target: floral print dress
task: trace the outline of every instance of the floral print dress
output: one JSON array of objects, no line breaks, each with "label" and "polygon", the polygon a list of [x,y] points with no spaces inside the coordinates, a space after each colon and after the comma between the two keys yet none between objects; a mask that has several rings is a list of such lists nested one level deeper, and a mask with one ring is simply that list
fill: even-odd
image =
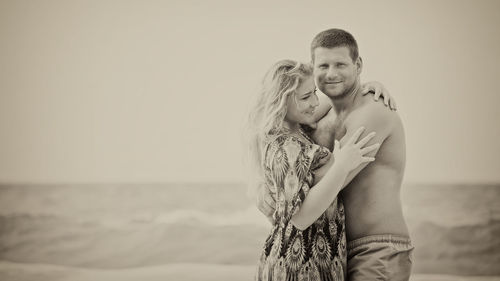
[{"label": "floral print dress", "polygon": [[345,219],[344,208],[340,198],[335,199],[326,211],[310,226],[302,231],[293,226],[290,219],[299,209],[313,184],[313,171],[323,165],[330,153],[328,149],[315,144],[304,134],[281,132],[270,136],[265,148],[264,162],[266,186],[276,199],[276,208],[273,216],[275,223],[266,241],[259,261],[256,280],[261,281],[275,280],[280,281],[301,281],[306,280],[317,281],[344,280],[346,276],[346,252]]}]

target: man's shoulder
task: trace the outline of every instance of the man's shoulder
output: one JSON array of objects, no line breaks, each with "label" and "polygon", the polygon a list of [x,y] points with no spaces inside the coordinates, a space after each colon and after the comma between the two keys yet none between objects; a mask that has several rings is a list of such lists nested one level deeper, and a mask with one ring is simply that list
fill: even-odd
[{"label": "man's shoulder", "polygon": [[351,112],[346,120],[346,126],[364,126],[368,129],[375,130],[379,130],[390,131],[393,125],[400,123],[400,118],[397,112],[390,109],[381,102],[366,102]]},{"label": "man's shoulder", "polygon": [[357,118],[371,119],[374,118],[381,118],[387,121],[394,119],[398,119],[399,117],[396,111],[391,110],[387,105],[386,107],[382,101],[375,101],[371,100],[363,103],[353,111],[352,111],[351,115]]}]

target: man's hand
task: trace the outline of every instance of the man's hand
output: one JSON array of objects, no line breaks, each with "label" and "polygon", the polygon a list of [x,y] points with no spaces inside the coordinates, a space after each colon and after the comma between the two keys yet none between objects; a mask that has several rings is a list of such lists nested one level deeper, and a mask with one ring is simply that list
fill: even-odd
[{"label": "man's hand", "polygon": [[273,215],[275,211],[276,201],[275,199],[268,188],[263,184],[261,184],[258,189],[257,200],[257,206],[260,211],[266,216],[273,226],[275,223],[273,216]]},{"label": "man's hand", "polygon": [[374,101],[378,101],[379,97],[382,96],[384,100],[385,105],[390,107],[390,109],[395,111],[397,110],[395,101],[394,100],[390,95],[387,89],[380,83],[375,81],[371,81],[371,82],[364,83],[362,86],[362,92],[361,90],[362,95],[366,95],[366,94],[370,93],[374,94]]}]

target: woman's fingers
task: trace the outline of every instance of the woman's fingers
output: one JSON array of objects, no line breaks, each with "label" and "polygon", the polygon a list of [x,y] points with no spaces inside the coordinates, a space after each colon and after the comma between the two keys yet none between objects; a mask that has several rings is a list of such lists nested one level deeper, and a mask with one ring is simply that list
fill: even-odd
[{"label": "woman's fingers", "polygon": [[335,139],[334,143],[334,147],[333,151],[336,152],[340,149],[340,143],[339,141]]},{"label": "woman's fingers", "polygon": [[356,144],[358,148],[361,148],[365,146],[363,145],[365,145],[374,137],[376,133],[374,132],[372,132],[370,133],[358,142]]},{"label": "woman's fingers", "polygon": [[369,82],[362,85],[362,89],[361,91],[362,95],[366,95],[366,94],[370,93],[374,94],[377,90],[377,89],[378,88],[373,86],[374,83],[373,82]]},{"label": "woman's fingers", "polygon": [[380,145],[381,144],[377,143],[361,149],[361,151],[360,149],[361,155],[365,155],[373,151],[377,150],[380,146]]},{"label": "woman's fingers", "polygon": [[361,128],[358,128],[347,142],[346,144],[352,144],[356,143],[360,136],[364,131],[366,129],[363,127],[359,127]]},{"label": "woman's fingers", "polygon": [[395,111],[397,110],[396,104],[394,100],[392,98],[390,101],[390,108]]},{"label": "woman's fingers", "polygon": [[363,94],[361,95],[365,95],[368,94],[371,90],[370,88],[366,86],[366,85],[365,83],[362,87],[361,93]]},{"label": "woman's fingers", "polygon": [[375,157],[362,157],[362,163],[371,162],[373,162],[375,159]]}]

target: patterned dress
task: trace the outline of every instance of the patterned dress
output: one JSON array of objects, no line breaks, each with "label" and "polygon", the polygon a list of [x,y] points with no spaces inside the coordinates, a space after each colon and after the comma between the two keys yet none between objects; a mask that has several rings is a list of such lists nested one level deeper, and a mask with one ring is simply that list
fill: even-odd
[{"label": "patterned dress", "polygon": [[295,134],[288,132],[281,132],[271,136],[266,145],[264,160],[266,187],[270,189],[276,200],[276,209],[273,215],[275,223],[265,243],[259,262],[256,280],[261,281],[275,280],[280,281],[301,281],[305,280],[316,281],[344,280],[346,276],[346,252],[345,219],[344,208],[340,198],[335,199],[326,211],[310,226],[302,231],[293,226],[290,220],[293,214],[297,212],[313,184],[313,171],[323,165],[330,152],[325,148],[315,144],[304,134]]}]

